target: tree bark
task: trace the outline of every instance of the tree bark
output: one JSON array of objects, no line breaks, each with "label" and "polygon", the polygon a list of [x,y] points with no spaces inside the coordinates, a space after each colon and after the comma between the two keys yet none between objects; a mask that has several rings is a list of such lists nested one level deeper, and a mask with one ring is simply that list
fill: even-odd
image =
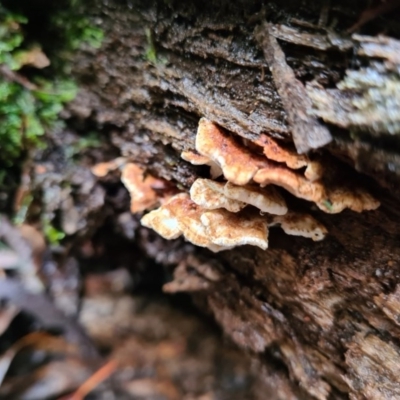
[{"label": "tree bark", "polygon": [[[157,250],[148,240],[155,235],[138,227],[138,242],[152,256],[167,266],[180,264],[174,273],[183,280],[196,276],[205,285],[166,286],[166,291],[193,290],[193,297],[200,308],[212,314],[227,336],[261,362],[266,383],[271,389],[270,399],[400,399],[400,211],[398,204],[400,197],[400,76],[398,8],[383,16],[379,15],[363,28],[363,35],[349,36],[345,31],[355,25],[367,6],[361,1],[317,2],[284,1],[265,4],[257,0],[232,2],[202,2],[96,2],[86,9],[98,19],[105,32],[105,40],[100,51],[85,50],[76,56],[74,73],[82,83],[82,91],[70,109],[72,117],[93,121],[106,133],[121,155],[142,166],[153,175],[169,180],[181,190],[187,191],[196,178],[206,176],[208,169],[191,165],[180,158],[181,151],[193,149],[199,117],[206,117],[249,144],[264,134],[318,156],[328,167],[339,171],[344,179],[362,183],[382,204],[377,210],[358,213],[348,210],[338,214],[326,214],[309,203],[289,197],[289,205],[306,210],[327,227],[329,234],[321,243],[287,235],[276,229],[271,230],[268,250],[246,246],[216,254],[186,244],[183,240],[158,242]],[[211,280],[202,267],[207,264],[218,276]],[[297,99],[290,95],[293,85],[300,85],[300,94]],[[309,114],[313,122],[296,119],[301,111]],[[385,26],[385,37],[377,36]]]}]

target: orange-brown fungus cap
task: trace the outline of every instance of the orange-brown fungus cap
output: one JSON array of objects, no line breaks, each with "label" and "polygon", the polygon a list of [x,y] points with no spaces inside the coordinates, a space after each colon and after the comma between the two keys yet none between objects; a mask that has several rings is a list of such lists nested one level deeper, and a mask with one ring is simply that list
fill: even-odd
[{"label": "orange-brown fungus cap", "polygon": [[[307,156],[298,154],[281,146],[274,140],[263,134],[255,144],[263,147],[264,153],[268,158],[256,154],[237,141],[222,129],[207,119],[202,118],[199,123],[196,139],[196,149],[200,155],[187,151],[192,155],[184,154],[185,159],[189,159],[194,163],[202,163],[210,160],[220,166],[226,179],[231,183],[240,186],[244,186],[252,180],[264,187],[268,185],[276,185],[285,189],[295,196],[315,203],[323,211],[329,213],[337,213],[347,208],[358,212],[375,209],[379,206],[379,202],[370,195],[363,189],[356,186],[349,189],[339,185],[335,185],[336,175],[330,171],[329,183],[327,178],[322,176],[323,168],[319,161],[311,161]],[[242,200],[241,196],[231,195],[230,197],[225,189],[224,196],[258,206],[252,203],[256,196],[251,197],[252,201]],[[304,174],[299,169],[306,167]]]},{"label": "orange-brown fungus cap", "polygon": [[191,151],[183,151],[181,154],[181,158],[184,160],[189,162],[194,165],[205,165],[210,162],[210,159],[207,157]]},{"label": "orange-brown fungus cap", "polygon": [[193,184],[190,190],[190,196],[193,201],[205,209],[210,210],[221,208],[225,208],[227,210],[231,212],[238,212],[247,205],[243,202],[234,200],[225,196],[224,191],[225,184],[221,182],[217,182],[209,179],[204,179],[198,178]]},{"label": "orange-brown fungus cap", "polygon": [[321,203],[317,205],[320,209],[328,213],[338,213],[347,208],[357,212],[367,211],[376,209],[380,206],[380,202],[362,188],[352,187],[338,187],[327,191],[327,196]]},{"label": "orange-brown fungus cap", "polygon": [[204,226],[200,220],[201,215],[204,210],[193,202],[186,193],[182,193],[172,197],[172,198],[158,209],[151,212],[143,217],[141,220],[142,225],[154,230],[166,239],[176,238],[183,234],[186,239],[197,246],[206,247],[215,252],[225,249],[215,244],[209,239]]},{"label": "orange-brown fungus cap", "polygon": [[207,157],[219,165],[222,169],[224,175],[227,180],[238,185],[243,185],[248,183],[253,177],[259,169],[268,166],[268,161],[261,156],[253,154],[247,149],[238,143],[228,134],[209,120],[202,118],[199,123],[196,139],[196,150],[203,156]]},{"label": "orange-brown fungus cap", "polygon": [[273,218],[273,222],[268,226],[280,225],[284,232],[289,235],[300,236],[310,238],[315,241],[323,240],[328,232],[326,228],[319,222],[309,215],[290,212],[288,214],[281,216],[277,216]]},{"label": "orange-brown fungus cap", "polygon": [[304,174],[307,179],[313,181],[322,177],[323,169],[322,165],[317,161],[311,161],[306,155],[298,154],[294,151],[292,151],[283,147],[274,140],[263,133],[255,143],[263,148],[263,152],[268,159],[281,163],[285,163],[288,168],[293,169],[299,169],[305,167],[307,167]]},{"label": "orange-brown fungus cap", "polygon": [[127,163],[122,170],[121,180],[129,192],[131,197],[131,212],[134,213],[140,212],[153,207],[158,203],[158,195],[154,189],[159,188],[164,186],[164,182],[150,175],[144,176],[144,172],[140,167],[133,163]]},{"label": "orange-brown fungus cap", "polygon": [[212,243],[205,232],[205,228],[200,220],[201,215],[203,211],[203,208],[197,205],[190,199],[188,195],[185,196],[181,195],[173,198],[173,200],[169,202],[167,206],[174,214],[180,228],[185,238],[192,243],[201,247],[210,247]]},{"label": "orange-brown fungus cap", "polygon": [[258,171],[253,180],[263,186],[273,184],[284,188],[295,196],[315,203],[324,212],[333,214],[338,213],[347,208],[357,212],[361,212],[365,210],[373,210],[379,207],[380,203],[365,190],[358,187],[349,188],[337,186],[333,187],[320,181],[310,181],[300,174],[283,167],[275,167],[271,168],[264,168]]},{"label": "orange-brown fungus cap", "polygon": [[273,184],[282,187],[297,197],[300,198],[317,203],[321,201],[325,196],[325,190],[323,184],[317,181],[313,183],[300,174],[282,166],[275,166],[260,169],[254,177],[254,181],[258,183],[262,186]]},{"label": "orange-brown fungus cap", "polygon": [[101,178],[101,177],[105,177],[108,173],[121,167],[126,161],[124,158],[120,157],[113,160],[106,162],[102,162],[97,164],[93,166],[91,170],[94,175]]},{"label": "orange-brown fungus cap", "polygon": [[268,247],[268,232],[267,221],[265,217],[260,216],[258,212],[254,212],[247,210],[238,214],[234,214],[222,209],[203,212],[201,216],[201,221],[206,228],[206,232],[208,236],[215,244],[226,247],[234,247],[244,245],[253,245],[265,249]]},{"label": "orange-brown fungus cap", "polygon": [[161,207],[143,216],[141,220],[141,224],[146,227],[150,228],[154,230],[160,235],[166,239],[175,239],[179,237],[182,233],[180,228],[178,222],[175,217],[168,208]]},{"label": "orange-brown fungus cap", "polygon": [[216,163],[207,157],[196,153],[191,151],[185,151],[181,153],[181,158],[184,160],[189,162],[194,165],[208,165],[210,168],[210,174],[213,179],[214,179],[222,175],[222,170],[217,163]]},{"label": "orange-brown fungus cap", "polygon": [[263,188],[256,186],[247,185],[245,186],[238,186],[231,183],[227,182],[224,188],[225,197],[251,205],[259,209],[263,212],[276,215],[283,215],[287,213],[287,208],[286,203],[282,196],[277,191],[274,187],[270,186]]}]

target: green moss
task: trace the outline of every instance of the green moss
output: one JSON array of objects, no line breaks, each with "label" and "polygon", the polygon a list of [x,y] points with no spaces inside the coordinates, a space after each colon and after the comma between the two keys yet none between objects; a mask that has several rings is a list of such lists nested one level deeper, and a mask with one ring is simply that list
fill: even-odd
[{"label": "green moss", "polygon": [[50,220],[43,218],[42,219],[42,226],[43,232],[48,242],[53,245],[58,245],[62,239],[64,239],[66,235],[65,233],[55,227],[54,226]]},{"label": "green moss", "polygon": [[[44,137],[62,129],[64,124],[60,114],[66,104],[75,98],[78,90],[77,84],[68,76],[71,69],[72,53],[81,46],[100,47],[103,37],[103,32],[91,24],[81,11],[78,2],[74,0],[67,0],[60,2],[49,2],[49,8],[44,8],[47,12],[38,13],[30,2],[16,0],[6,1],[0,5],[0,190],[6,190],[2,184],[8,176],[11,169],[21,169],[24,160],[46,144]],[[54,227],[51,220],[42,221],[45,235],[50,243],[57,243],[66,235]],[[46,63],[38,65],[29,61],[29,56],[33,54],[33,50],[43,59],[47,60],[46,56],[50,58],[50,67]],[[96,146],[96,140],[91,136],[82,140],[75,152],[84,147]],[[25,218],[26,212],[23,206],[20,215],[14,216],[22,222]],[[5,9],[4,4],[14,10]]]},{"label": "green moss", "polygon": [[[72,80],[64,76],[65,69],[69,69],[65,62],[66,58],[61,57],[64,67],[50,80],[39,70],[29,71],[29,77],[25,76],[23,56],[29,52],[29,42],[24,35],[23,26],[29,22],[26,17],[10,12],[0,5],[0,70],[2,77],[0,84],[0,144],[1,160],[6,166],[10,166],[19,159],[25,153],[36,146],[40,146],[41,138],[45,133],[61,127],[62,123],[59,115],[65,104],[73,99],[77,92],[77,86]],[[103,36],[102,31],[91,25],[85,17],[73,18],[67,15],[70,9],[56,11],[51,18],[51,30],[57,30],[59,36],[63,38],[63,48],[59,49],[59,54],[72,51],[83,45],[88,45],[96,48],[100,46]],[[70,2],[71,7],[77,2]]]},{"label": "green moss", "polygon": [[167,59],[165,57],[161,56],[157,53],[155,42],[153,36],[153,34],[151,30],[147,28],[145,31],[147,41],[147,45],[145,53],[145,59],[154,65],[159,64],[165,64],[167,63]]},{"label": "green moss", "polygon": [[74,98],[77,91],[76,85],[71,81],[63,81],[57,82],[40,81],[37,90],[29,90],[15,82],[9,82],[5,81],[0,83],[0,147],[2,162],[7,166],[11,165],[25,152],[41,144],[40,138],[45,132],[61,126],[62,122],[59,118],[59,113],[62,111],[64,104]]},{"label": "green moss", "polygon": [[147,46],[146,50],[145,57],[149,62],[155,64],[157,61],[157,55],[155,46],[152,33],[150,29],[147,28],[145,31],[147,42]]},{"label": "green moss", "polygon": [[84,44],[96,49],[100,47],[104,36],[102,30],[90,24],[87,19],[81,15],[71,15],[71,10],[67,10],[62,10],[56,13],[52,19],[53,26],[58,30],[63,32],[64,40],[64,48],[66,49],[75,50],[79,48]]},{"label": "green moss", "polygon": [[18,69],[18,64],[13,55],[14,50],[18,48],[22,43],[24,38],[20,28],[21,24],[27,23],[27,19],[21,16],[6,12],[4,8],[0,4],[0,65],[7,65],[11,69]]}]

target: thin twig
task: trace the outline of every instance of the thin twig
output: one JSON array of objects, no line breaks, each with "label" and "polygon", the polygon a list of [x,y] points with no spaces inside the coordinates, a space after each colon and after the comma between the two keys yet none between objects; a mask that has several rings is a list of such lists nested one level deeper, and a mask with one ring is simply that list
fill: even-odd
[{"label": "thin twig", "polygon": [[110,360],[85,381],[72,395],[66,397],[65,400],[82,400],[93,390],[101,383],[108,378],[113,374],[117,367],[117,362],[114,360]]},{"label": "thin twig", "polygon": [[347,33],[353,33],[359,29],[368,22],[400,6],[400,0],[391,0],[384,2],[377,6],[373,8],[369,8],[363,11],[360,16],[357,22],[347,30]]},{"label": "thin twig", "polygon": [[19,74],[14,71],[11,71],[7,66],[3,65],[1,66],[0,67],[0,73],[6,80],[20,84],[20,85],[29,90],[37,90],[38,88],[36,85],[31,82],[26,78]]}]

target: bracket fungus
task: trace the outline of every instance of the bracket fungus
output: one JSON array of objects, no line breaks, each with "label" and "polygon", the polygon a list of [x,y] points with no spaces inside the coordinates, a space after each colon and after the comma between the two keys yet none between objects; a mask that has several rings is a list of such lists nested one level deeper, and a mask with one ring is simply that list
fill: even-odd
[{"label": "bracket fungus", "polygon": [[262,212],[277,215],[282,215],[286,214],[288,210],[285,201],[282,196],[278,193],[274,187],[270,186],[263,188],[251,185],[241,186],[235,185],[229,182],[227,182],[224,187],[224,195],[230,199],[240,201],[257,208]]},{"label": "bracket fungus", "polygon": [[126,159],[122,157],[120,157],[113,160],[106,162],[101,162],[95,165],[91,168],[91,172],[98,178],[102,178],[106,176],[112,171],[116,170],[120,168],[126,163]]},{"label": "bracket fungus", "polygon": [[373,210],[379,207],[380,203],[364,189],[356,186],[352,188],[332,184],[328,184],[320,180],[312,182],[308,180],[300,174],[284,167],[266,168],[260,169],[254,177],[254,181],[258,183],[262,186],[266,186],[272,184],[282,187],[295,196],[302,199],[313,202],[324,212],[332,214],[339,213],[347,208],[357,212],[361,212],[365,210]]},{"label": "bracket fungus", "polygon": [[134,213],[141,212],[147,209],[152,208],[158,204],[160,196],[157,193],[155,189],[165,189],[165,182],[150,175],[145,175],[144,170],[134,163],[127,163],[122,167],[121,180],[129,192],[131,197],[131,212]]},{"label": "bracket fungus", "polygon": [[276,190],[272,186],[264,188],[249,185],[243,186],[235,185],[229,182],[218,182],[208,179],[199,178],[193,184],[190,190],[190,197],[195,203],[206,209],[211,210],[222,208],[234,213],[238,212],[247,205],[251,205],[266,213],[277,215],[284,215],[287,211],[287,207],[285,201]]},{"label": "bracket fungus", "polygon": [[238,185],[245,185],[250,181],[259,169],[268,165],[268,161],[261,156],[255,155],[238,143],[227,133],[207,119],[201,118],[199,124],[196,139],[196,149],[201,155],[206,157],[219,165],[223,172],[224,177],[229,181]]},{"label": "bracket fungus", "polygon": [[223,172],[219,165],[207,157],[190,151],[185,151],[181,153],[181,158],[186,161],[187,161],[194,165],[208,165],[210,168],[210,174],[213,179],[217,178],[223,174]]},{"label": "bracket fungus", "polygon": [[154,230],[166,239],[173,239],[183,235],[187,240],[196,245],[201,247],[205,247],[215,252],[228,249],[245,244],[250,244],[258,246],[264,249],[268,246],[267,237],[268,237],[267,220],[256,213],[247,213],[239,215],[232,213],[222,209],[214,210],[206,210],[192,201],[187,193],[181,193],[173,197],[159,208],[145,215],[141,220],[142,225]]},{"label": "bracket fungus", "polygon": [[225,184],[221,182],[217,182],[209,179],[204,179],[198,178],[192,185],[190,191],[190,197],[196,204],[206,209],[210,210],[222,208],[234,213],[238,212],[247,205],[245,202],[239,201],[228,197],[224,194]]},{"label": "bracket fungus", "polygon": [[[376,209],[380,203],[363,188],[357,185],[353,187],[339,184],[334,168],[324,168],[321,162],[311,160],[308,156],[299,154],[282,146],[276,141],[262,134],[251,148],[246,146],[209,120],[202,118],[199,123],[195,145],[196,152],[185,151],[180,156],[195,165],[210,165],[212,179],[199,178],[193,184],[189,193],[182,193],[174,196],[157,209],[144,216],[141,221],[143,225],[153,229],[166,239],[173,239],[182,235],[189,241],[196,245],[208,248],[215,252],[243,245],[253,245],[265,250],[268,246],[268,227],[279,226],[286,234],[305,237],[317,241],[324,239],[328,230],[319,222],[309,215],[289,211],[284,199],[276,188],[281,187],[296,197],[313,202],[325,213],[338,213],[347,208],[359,212]],[[217,181],[213,180],[221,175],[221,171],[225,180]],[[263,155],[257,152],[257,146],[262,147]]]},{"label": "bracket fungus", "polygon": [[265,250],[268,246],[268,231],[267,220],[259,214],[245,211],[240,214],[234,214],[222,209],[205,211],[201,216],[201,221],[205,227],[208,237],[216,244],[226,248],[231,248],[243,245],[250,245],[257,246]]},{"label": "bracket fungus", "polygon": [[285,189],[296,197],[317,203],[324,197],[325,193],[324,185],[318,181],[312,182],[308,180],[302,175],[283,166],[274,166],[260,169],[254,177],[254,181],[262,186],[272,185],[271,184],[279,186]]},{"label": "bracket fungus", "polygon": [[146,174],[144,170],[136,164],[129,162],[125,157],[119,157],[111,161],[98,163],[91,168],[91,172],[98,178],[105,178],[111,171],[119,170],[121,174],[121,181],[129,192],[131,199],[131,212],[136,213],[144,211],[148,209],[154,208],[157,204],[162,202],[169,198],[172,194],[177,192],[167,181],[153,177],[152,175]]},{"label": "bracket fungus", "polygon": [[319,222],[309,215],[307,214],[302,214],[290,212],[285,215],[273,217],[272,221],[269,226],[279,225],[285,233],[289,235],[300,236],[310,238],[314,241],[318,241],[323,240],[328,232],[326,228]]},{"label": "bracket fungus", "polygon": [[[341,186],[328,183],[323,175],[324,169],[322,164],[317,161],[311,161],[308,156],[298,154],[284,148],[274,140],[263,135],[254,143],[263,148],[264,156],[255,153],[242,145],[227,133],[206,118],[200,118],[195,145],[202,158],[198,157],[196,161],[197,165],[201,162],[208,163],[212,161],[220,166],[227,181],[240,186],[246,185],[252,180],[262,186],[273,185],[280,186],[296,197],[313,202],[322,210],[327,213],[338,213],[347,208],[357,212],[376,209],[381,204],[364,189],[356,185],[350,189]],[[335,177],[330,177],[330,181],[335,181]],[[305,167],[304,175],[300,170]]]},{"label": "bracket fungus", "polygon": [[298,214],[291,212],[285,215],[274,215],[266,216],[262,215],[253,208],[234,213],[222,208],[210,210],[202,207],[193,202],[185,192],[174,196],[159,208],[143,216],[141,220],[142,225],[154,230],[166,239],[175,239],[182,235],[189,241],[198,246],[207,248],[215,252],[226,250],[243,245],[253,245],[265,250],[268,246],[268,227],[279,225],[287,234],[310,238],[315,241],[323,239],[328,231],[324,226],[309,215]]},{"label": "bracket fungus", "polygon": [[151,228],[161,235],[163,237],[168,240],[175,239],[182,235],[182,231],[180,228],[176,217],[173,215],[168,207],[161,207],[143,216],[141,220],[141,224],[146,227]]},{"label": "bracket fungus", "polygon": [[320,209],[328,213],[339,213],[346,208],[348,208],[356,212],[368,211],[377,209],[380,205],[380,202],[364,189],[359,187],[341,187],[339,186],[327,191],[327,195],[325,200],[321,203],[317,205]]},{"label": "bracket fungus", "polygon": [[262,133],[255,143],[263,148],[263,154],[269,159],[281,163],[285,163],[288,168],[297,170],[306,167],[304,174],[307,180],[314,181],[321,178],[323,174],[323,165],[319,162],[310,160],[309,157],[303,154],[298,154],[294,151],[289,150],[283,147],[276,141]]},{"label": "bracket fungus", "polygon": [[186,193],[181,193],[172,197],[159,208],[143,216],[141,220],[141,224],[146,227],[153,229],[163,237],[167,239],[174,239],[182,235],[189,241],[198,246],[208,248],[216,253],[224,248],[212,242],[206,232],[205,228],[200,219],[202,213],[204,209],[194,203]]},{"label": "bracket fungus", "polygon": [[200,259],[192,255],[188,255],[188,257],[181,261],[174,270],[173,275],[173,280],[163,285],[163,292],[169,293],[184,292],[189,292],[209,290],[213,284],[222,280],[222,276],[219,271],[218,264],[212,261],[204,262]]}]

